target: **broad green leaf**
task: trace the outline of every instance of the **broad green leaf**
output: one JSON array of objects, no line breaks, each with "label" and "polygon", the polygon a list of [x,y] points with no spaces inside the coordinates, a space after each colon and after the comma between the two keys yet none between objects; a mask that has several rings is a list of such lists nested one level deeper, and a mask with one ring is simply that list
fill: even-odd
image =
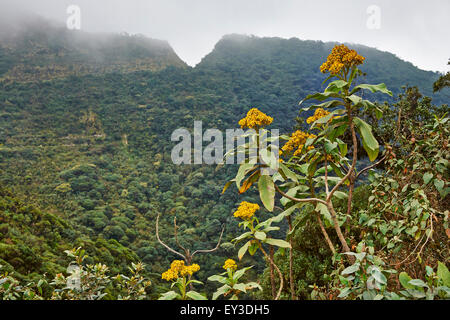
[{"label": "broad green leaf", "polygon": [[399,275],[399,281],[405,289],[412,289],[415,287],[409,284],[409,282],[413,279],[405,272],[401,272]]},{"label": "broad green leaf", "polygon": [[273,211],[275,198],[275,189],[273,181],[270,175],[261,175],[258,181],[258,187],[260,195],[260,198],[266,209],[271,212]]},{"label": "broad green leaf", "polygon": [[421,287],[428,287],[428,285],[422,280],[418,279],[414,279],[407,282],[411,285]]},{"label": "broad green leaf", "polygon": [[261,149],[260,151],[260,155],[263,162],[271,168],[271,169],[276,170],[278,169],[279,162],[278,159],[273,152],[272,152],[267,149]]},{"label": "broad green leaf", "polygon": [[269,238],[264,241],[264,242],[271,245],[277,246],[283,248],[291,248],[290,244],[284,240],[278,239]]},{"label": "broad green leaf", "polygon": [[338,93],[343,88],[348,85],[348,82],[347,82],[343,80],[337,80],[330,82],[326,89],[325,88],[324,92],[331,92]]},{"label": "broad green leaf", "polygon": [[238,290],[245,293],[247,292],[246,289],[246,285],[243,283],[238,283],[234,285],[233,288],[234,289]]},{"label": "broad green leaf", "polygon": [[447,192],[444,188],[445,184],[443,180],[437,179],[434,180],[434,185],[439,193],[440,193],[441,197],[445,197],[447,193]]},{"label": "broad green leaf", "polygon": [[249,282],[245,284],[248,290],[249,289],[257,288],[262,291],[262,289],[261,285],[257,284],[259,283],[253,282]]},{"label": "broad green leaf", "polygon": [[442,280],[444,285],[450,288],[450,273],[446,266],[441,262],[439,260],[438,265],[437,272],[437,276]]},{"label": "broad green leaf", "polygon": [[207,278],[208,281],[216,281],[221,283],[225,283],[227,280],[228,279],[224,277],[219,275],[213,275]]},{"label": "broad green leaf", "polygon": [[433,178],[433,174],[429,172],[426,172],[423,176],[423,180],[425,184],[428,184],[431,180]]},{"label": "broad green leaf", "polygon": [[174,291],[168,291],[170,292],[163,293],[159,299],[157,300],[172,300],[177,299],[182,297],[177,293]]},{"label": "broad green leaf", "polygon": [[355,86],[351,92],[352,95],[362,89],[369,90],[373,93],[378,92],[384,93],[389,95],[392,96],[392,92],[388,90],[385,84],[383,83],[381,83],[377,85],[366,84],[362,84]]},{"label": "broad green leaf", "polygon": [[252,268],[252,266],[248,267],[247,267],[237,270],[234,274],[233,279],[234,281],[238,281],[245,273],[248,270]]},{"label": "broad green leaf", "polygon": [[255,167],[255,164],[249,163],[242,163],[239,168],[237,174],[235,178],[236,185],[239,191],[240,187],[240,183],[247,173]]},{"label": "broad green leaf", "polygon": [[341,273],[341,275],[344,275],[351,274],[359,270],[360,266],[360,265],[361,264],[357,263],[355,264],[354,264],[344,269]]},{"label": "broad green leaf", "polygon": [[337,198],[340,199],[344,199],[348,198],[348,194],[344,192],[340,191],[335,191],[333,195]]},{"label": "broad green leaf", "polygon": [[253,233],[249,231],[250,232],[246,232],[242,234],[236,238],[233,239],[233,241],[238,242],[243,239],[251,235]]},{"label": "broad green leaf", "polygon": [[215,291],[212,297],[212,300],[215,300],[220,296],[228,292],[231,288],[229,285],[225,284],[225,285],[217,289],[216,293]]},{"label": "broad green leaf", "polygon": [[241,248],[240,248],[238,252],[238,257],[240,261],[246,252],[251,243],[251,241],[246,242]]},{"label": "broad green leaf", "polygon": [[320,108],[327,109],[334,108],[341,105],[342,107],[343,103],[343,102],[339,100],[332,100],[319,104],[315,104],[308,107],[302,108],[301,111],[308,111],[312,109]]},{"label": "broad green leaf", "polygon": [[362,139],[364,149],[365,149],[369,157],[370,161],[374,161],[377,157],[379,152],[379,146],[378,142],[373,135],[371,126],[362,120],[362,119],[355,117],[353,120],[357,129],[358,129]]},{"label": "broad green leaf", "polygon": [[255,231],[255,235],[254,233],[256,239],[261,240],[262,240],[262,241],[266,239],[266,237],[267,237],[265,232],[257,231],[256,233]]},{"label": "broad green leaf", "polygon": [[279,166],[283,174],[288,178],[295,182],[298,182],[298,179],[296,174],[292,171],[285,165],[282,163],[280,163]]},{"label": "broad green leaf", "polygon": [[209,300],[206,297],[195,291],[190,291],[186,293],[186,296],[194,300]]},{"label": "broad green leaf", "polygon": [[338,98],[342,97],[338,94],[334,92],[325,92],[323,93],[315,93],[307,96],[298,104],[300,105],[305,101],[311,99],[320,100],[318,101],[323,101],[331,97]]}]

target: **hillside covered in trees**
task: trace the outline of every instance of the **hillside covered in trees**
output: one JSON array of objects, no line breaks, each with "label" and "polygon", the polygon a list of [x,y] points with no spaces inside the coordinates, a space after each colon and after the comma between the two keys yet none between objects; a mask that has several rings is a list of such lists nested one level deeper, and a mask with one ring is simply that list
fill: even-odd
[{"label": "hillside covered in trees", "polygon": [[[238,165],[174,165],[170,156],[174,144],[169,138],[175,129],[183,127],[192,132],[195,121],[202,121],[204,128],[237,128],[239,121],[253,106],[273,117],[272,126],[288,137],[298,125],[314,114],[313,110],[300,113],[298,103],[308,95],[326,89],[325,76],[319,69],[336,43],[238,35],[225,35],[196,67],[187,66],[166,42],[138,36],[90,34],[67,30],[40,20],[0,34],[0,246],[0,272],[12,273],[20,281],[38,281],[44,273],[49,281],[65,270],[71,258],[84,256],[78,250],[67,257],[63,251],[81,247],[89,254],[86,262],[108,264],[111,274],[128,273],[128,266],[139,261],[145,264],[144,275],[153,282],[146,290],[149,297],[156,298],[169,289],[161,276],[173,260],[179,258],[160,244],[156,237],[156,219],[160,217],[159,235],[170,247],[177,248],[177,241],[192,251],[215,248],[223,225],[225,230],[218,250],[213,253],[198,253],[193,261],[201,267],[195,276],[205,284],[202,292],[210,294],[218,287],[206,279],[219,272],[225,260],[236,256],[238,248],[233,241],[240,229],[232,214],[242,201],[259,202],[260,193],[255,187],[240,195],[234,186],[222,194],[225,183],[236,175]],[[359,45],[347,45],[366,58],[354,83],[385,83],[393,95],[387,97],[381,92],[365,92],[363,98],[378,102],[378,108],[394,122],[400,105],[411,114],[403,136],[410,139],[413,128],[432,123],[434,114],[444,116],[450,93],[448,87],[433,93],[433,85],[441,74],[421,70],[390,53]],[[280,248],[273,257],[286,275],[289,271],[288,251],[294,251],[296,280],[293,296],[309,299],[321,295],[329,284],[323,276],[333,270],[333,260],[327,245],[314,240],[322,235],[315,221],[305,213],[315,209],[308,206],[300,210],[307,216],[295,231],[289,235],[297,243],[292,249]],[[346,220],[361,226],[346,231],[354,248],[375,225],[376,231],[397,236],[394,243],[374,235],[371,245],[395,249],[401,240],[402,225],[389,225],[384,213],[374,217],[366,210],[381,193],[373,191],[388,185],[364,176],[365,181],[356,184],[353,207],[359,212]],[[442,225],[448,218],[448,123],[434,126],[436,139],[445,146],[438,159],[430,164],[430,172],[438,181],[428,206],[436,210],[434,227],[440,243],[429,263],[448,265],[448,227]],[[256,255],[245,255],[239,264],[254,267],[246,274],[265,289],[255,297],[274,298],[275,280],[271,264]],[[397,191],[419,182],[393,183],[421,160],[408,158],[408,169],[400,163],[379,166],[376,173],[390,172],[388,183]],[[405,141],[392,145],[393,124],[388,121],[378,123],[372,113],[363,118],[372,125],[376,138],[397,148]],[[283,238],[293,225],[283,218],[274,234],[276,238]],[[424,278],[425,261],[408,272],[413,277]],[[408,234],[417,241],[427,232],[420,233],[405,221]],[[258,216],[266,219],[275,215],[262,205]],[[440,150],[414,150],[417,155],[438,154]],[[116,298],[119,291],[111,289],[106,298]],[[43,296],[47,298],[53,295],[45,284]],[[285,283],[283,298],[289,298],[291,293]],[[397,252],[414,249],[414,241]],[[333,231],[333,222],[326,222],[325,228]],[[345,200],[339,199],[344,218]],[[176,216],[177,223],[175,240],[173,220]],[[277,206],[284,204],[277,195]],[[421,114],[423,109],[436,111]],[[425,136],[422,131],[415,139]]]}]

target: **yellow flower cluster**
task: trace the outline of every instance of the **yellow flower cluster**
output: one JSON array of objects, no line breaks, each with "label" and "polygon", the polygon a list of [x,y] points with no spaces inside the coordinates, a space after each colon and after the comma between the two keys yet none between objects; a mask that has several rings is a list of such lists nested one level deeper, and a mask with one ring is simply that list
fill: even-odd
[{"label": "yellow flower cluster", "polygon": [[227,270],[230,269],[235,270],[237,269],[237,265],[235,261],[232,259],[227,259],[224,264],[223,267],[223,269]]},{"label": "yellow flower cluster", "polygon": [[185,264],[183,260],[175,260],[171,263],[171,267],[167,271],[162,274],[162,279],[169,281],[178,279],[179,276],[183,277],[187,275],[191,275],[196,272],[200,270],[200,266],[197,264],[193,264],[189,266],[185,266]]},{"label": "yellow flower cluster", "polygon": [[255,129],[255,130],[260,128],[271,124],[273,120],[273,118],[267,115],[260,111],[256,108],[251,108],[248,112],[245,118],[244,118],[239,121],[239,125],[240,125],[242,129],[247,128],[251,129]]},{"label": "yellow flower cluster", "polygon": [[313,116],[307,118],[306,122],[309,124],[310,124],[319,119],[329,114],[330,112],[327,111],[322,108],[317,108]]},{"label": "yellow flower cluster", "polygon": [[260,209],[259,205],[243,201],[238,208],[234,213],[234,217],[238,218],[242,218],[244,220],[250,220],[253,216],[256,211]]},{"label": "yellow flower cluster", "polygon": [[321,65],[320,70],[323,73],[330,72],[330,74],[335,75],[339,74],[342,69],[345,68],[348,70],[352,67],[363,63],[365,59],[364,57],[360,55],[354,50],[349,49],[348,47],[343,44],[341,45],[336,45],[332,50],[332,51],[328,57],[326,62]]},{"label": "yellow flower cluster", "polygon": [[[314,138],[317,136],[316,135],[303,132],[299,130],[298,130],[293,133],[292,134],[289,140],[282,148],[283,152],[289,153],[293,153],[294,157],[301,153],[302,149],[308,138]],[[310,150],[314,148],[313,146],[309,146],[307,150]]]}]

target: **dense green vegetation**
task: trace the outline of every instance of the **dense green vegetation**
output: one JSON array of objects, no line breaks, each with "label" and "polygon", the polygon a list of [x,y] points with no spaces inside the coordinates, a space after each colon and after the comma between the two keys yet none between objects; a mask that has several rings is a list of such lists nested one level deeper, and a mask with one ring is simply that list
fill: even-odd
[{"label": "dense green vegetation", "polygon": [[[0,265],[21,281],[35,280],[45,273],[50,281],[58,273],[64,272],[69,261],[63,251],[82,246],[89,254],[88,263],[105,263],[113,274],[128,272],[127,266],[140,260],[146,265],[145,276],[151,279],[154,296],[167,290],[167,285],[160,277],[176,256],[159,244],[155,236],[156,216],[161,213],[160,237],[173,248],[177,247],[173,234],[173,218],[177,218],[179,241],[191,250],[215,248],[223,224],[226,228],[221,246],[214,254],[197,254],[194,261],[202,267],[196,276],[205,283],[204,292],[215,292],[216,284],[205,280],[220,270],[225,259],[236,255],[236,250],[231,241],[240,231],[231,214],[242,201],[258,202],[258,191],[251,189],[242,195],[232,192],[221,193],[225,182],[236,174],[236,166],[186,165],[178,166],[171,163],[170,152],[174,144],[169,140],[173,130],[182,126],[192,130],[194,120],[202,120],[204,128],[236,128],[238,120],[254,105],[274,118],[273,126],[288,134],[293,130],[299,110],[298,102],[312,92],[323,89],[325,76],[318,69],[335,44],[294,39],[262,38],[233,35],[224,37],[196,68],[187,67],[166,43],[132,36],[106,36],[73,33],[50,25],[33,25],[0,42]],[[437,105],[448,102],[448,88],[433,95],[433,84],[440,74],[423,71],[389,53],[355,44],[354,49],[367,58],[361,70],[367,74],[358,78],[359,83],[385,83],[393,93],[383,111],[398,110],[394,104],[404,85],[415,85]],[[310,299],[311,285],[328,285],[323,276],[333,270],[331,257],[327,245],[315,239],[321,235],[318,225],[307,220],[293,235],[296,285],[296,296]],[[369,186],[355,188],[355,208],[368,209],[366,200],[384,177],[383,173]],[[259,257],[246,255],[240,263],[255,266],[247,272],[249,280],[265,270],[266,264]],[[364,225],[370,217],[353,216],[349,224],[362,226],[349,231],[356,244],[365,237],[356,237],[357,232],[369,232],[371,225]],[[377,138],[383,137],[385,142],[392,140],[392,122],[372,123]],[[283,272],[288,272],[287,251],[281,250],[274,255]],[[442,253],[431,261],[448,263],[448,241],[444,235]],[[264,288],[263,297],[271,297],[268,268],[260,280]],[[436,210],[444,212],[447,194],[430,200]],[[408,142],[402,141],[395,153],[402,159],[409,156],[403,147]],[[281,238],[288,227],[284,221],[275,235]],[[419,114],[420,121],[432,122],[432,114]],[[419,101],[423,109],[432,108],[429,99]],[[267,218],[273,214],[262,208],[259,216]],[[386,97],[369,94],[370,98],[383,102]],[[447,188],[448,174],[440,172],[441,178]],[[387,172],[399,164],[390,164],[383,169]],[[118,292],[112,290],[107,298],[118,297]],[[422,156],[438,151],[420,150]],[[439,159],[429,164],[433,171]],[[375,237],[374,243],[387,244]],[[405,98],[397,103],[412,103]],[[301,117],[312,115],[307,111]],[[448,171],[448,158],[444,166]]]}]

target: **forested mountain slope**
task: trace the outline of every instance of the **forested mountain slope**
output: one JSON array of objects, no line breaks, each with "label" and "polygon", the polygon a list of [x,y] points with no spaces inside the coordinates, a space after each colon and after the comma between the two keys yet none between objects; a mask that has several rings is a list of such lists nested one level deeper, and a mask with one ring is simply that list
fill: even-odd
[{"label": "forested mountain slope", "polygon": [[[155,220],[158,213],[162,214],[161,235],[172,246],[173,217],[177,216],[180,239],[191,249],[214,248],[222,225],[232,218],[232,212],[240,201],[255,198],[257,193],[249,193],[240,197],[232,192],[221,195],[224,182],[236,169],[230,165],[219,169],[209,165],[174,165],[170,158],[172,131],[182,126],[192,130],[194,120],[202,120],[204,128],[237,128],[237,122],[249,108],[256,106],[276,119],[272,126],[286,133],[292,130],[298,111],[298,101],[311,91],[320,91],[325,76],[317,69],[334,44],[294,39],[262,38],[233,35],[224,37],[196,68],[186,67],[166,42],[131,36],[107,36],[100,42],[99,35],[79,34],[48,25],[43,29],[27,28],[0,40],[0,184],[10,190],[2,198],[17,194],[26,201],[56,216],[48,221],[57,225],[64,247],[90,240],[98,245],[89,247],[94,257],[102,257],[94,248],[109,257],[108,251],[119,250],[112,262],[135,258],[124,247],[131,249],[148,267],[148,272],[162,273],[173,256],[157,243],[155,235]],[[399,93],[402,85],[417,85],[429,94],[438,74],[421,70],[391,54],[355,44],[354,48],[368,59],[362,70],[374,70],[367,82],[385,82],[394,93]],[[226,229],[223,246],[214,257],[197,256],[197,261],[202,267],[198,277],[205,278],[220,268],[223,258],[235,252],[230,242],[234,226]],[[1,243],[13,252],[26,242],[20,237],[12,237],[3,232]],[[31,249],[39,247],[43,250],[42,259],[53,262],[54,248],[41,247],[37,240],[27,244]],[[0,217],[26,216],[28,212],[1,206]],[[40,264],[33,271],[55,273],[57,268]],[[14,267],[21,256],[0,257]],[[448,91],[435,96],[436,103],[448,101]],[[27,265],[24,261],[16,270],[25,276]]]}]

